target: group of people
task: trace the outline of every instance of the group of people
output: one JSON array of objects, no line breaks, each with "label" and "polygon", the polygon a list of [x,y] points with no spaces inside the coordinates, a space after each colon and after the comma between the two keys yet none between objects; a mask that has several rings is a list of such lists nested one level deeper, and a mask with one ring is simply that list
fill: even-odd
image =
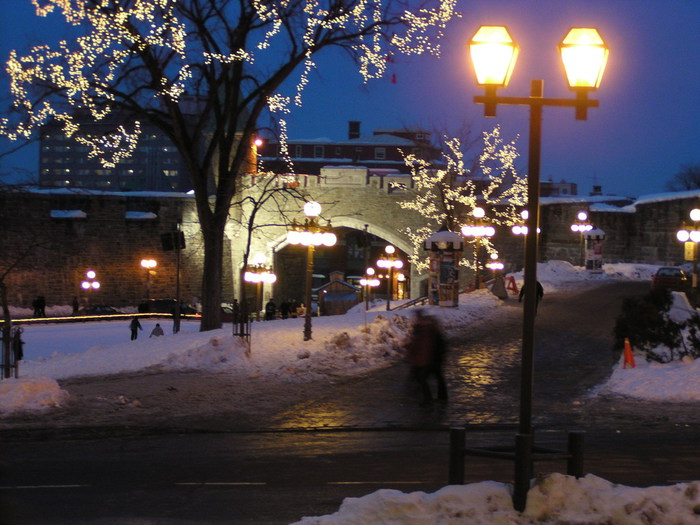
[{"label": "group of people", "polygon": [[[129,326],[131,334],[131,340],[136,340],[138,337],[138,331],[143,329],[139,321],[138,317],[133,317],[131,321]],[[157,322],[155,326],[152,330],[149,337],[154,337],[163,336],[164,332],[160,324]]]}]

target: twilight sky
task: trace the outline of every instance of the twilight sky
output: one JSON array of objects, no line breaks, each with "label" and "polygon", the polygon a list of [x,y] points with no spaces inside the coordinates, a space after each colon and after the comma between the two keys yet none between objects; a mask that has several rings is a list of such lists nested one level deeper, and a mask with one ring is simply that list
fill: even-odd
[{"label": "twilight sky", "polygon": [[[497,119],[483,118],[483,108],[472,103],[472,97],[478,93],[464,47],[480,24],[506,25],[520,46],[520,55],[510,85],[502,95],[526,96],[532,79],[545,79],[545,97],[570,97],[556,47],[570,27],[597,27],[610,49],[610,60],[600,88],[594,97],[600,100],[600,108],[590,110],[588,121],[575,121],[572,108],[544,108],[541,179],[566,180],[579,184],[579,194],[588,195],[593,184],[601,184],[605,193],[636,196],[663,191],[664,184],[684,164],[700,162],[700,0],[458,0],[463,17],[448,27],[441,58],[416,57],[392,65],[391,73],[396,74],[396,84],[387,78],[363,84],[351,63],[340,55],[322,57],[304,96],[304,105],[289,118],[291,139],[327,137],[340,140],[346,137],[348,120],[361,120],[363,135],[379,127],[419,126],[455,134],[465,123],[474,133],[489,129],[500,123],[505,139],[519,136],[520,166],[526,169],[528,108],[500,106]],[[0,0],[0,56],[4,63],[9,49],[40,41],[38,35],[55,33],[56,24],[33,16],[30,0]],[[0,162],[0,173],[19,165],[36,170],[36,148],[32,151]],[[0,138],[0,150],[7,149],[8,143]]]}]

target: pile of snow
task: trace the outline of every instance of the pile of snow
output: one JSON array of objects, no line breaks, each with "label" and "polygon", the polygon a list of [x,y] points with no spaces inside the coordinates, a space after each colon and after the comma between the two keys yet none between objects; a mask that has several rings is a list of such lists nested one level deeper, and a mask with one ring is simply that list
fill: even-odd
[{"label": "pile of snow", "polygon": [[58,385],[56,380],[46,377],[30,377],[10,378],[0,381],[0,401],[1,415],[7,415],[23,411],[39,411],[54,407],[60,407],[62,403],[68,400],[69,394]]},{"label": "pile of snow", "polygon": [[579,479],[559,474],[552,474],[537,482],[528,494],[526,509],[521,514],[513,509],[510,486],[492,481],[462,485],[451,485],[431,494],[417,492],[406,494],[392,489],[382,489],[360,498],[346,498],[336,513],[320,517],[306,517],[292,525],[332,525],[377,524],[426,525],[440,523],[468,523],[472,525],[597,524],[644,525],[654,524],[687,525],[700,522],[700,482],[682,483],[674,485],[643,488],[633,488],[613,484],[592,474]]}]

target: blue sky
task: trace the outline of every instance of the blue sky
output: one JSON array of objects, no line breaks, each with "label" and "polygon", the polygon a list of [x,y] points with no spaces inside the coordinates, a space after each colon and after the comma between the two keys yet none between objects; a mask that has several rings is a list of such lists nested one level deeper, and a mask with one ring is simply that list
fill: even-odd
[{"label": "blue sky", "polygon": [[[304,105],[290,117],[290,138],[346,138],[348,120],[361,120],[363,134],[376,128],[416,125],[455,133],[464,122],[476,133],[500,124],[505,138],[520,136],[521,166],[526,167],[528,110],[524,107],[499,107],[497,119],[484,119],[482,108],[471,101],[478,92],[468,61],[465,46],[480,24],[506,25],[520,46],[520,56],[509,87],[501,94],[516,96],[527,95],[531,79],[545,79],[545,97],[569,97],[556,47],[571,26],[597,27],[610,49],[610,58],[603,82],[595,97],[600,100],[600,108],[590,110],[588,121],[575,121],[572,108],[544,108],[541,179],[565,180],[578,183],[580,194],[588,194],[593,184],[602,185],[604,192],[636,196],[663,191],[664,184],[684,164],[700,162],[700,0],[461,0],[458,5],[464,17],[449,26],[441,58],[413,57],[392,65],[396,83],[387,78],[364,84],[347,59],[330,56],[322,58],[304,97]],[[0,0],[0,52],[4,58],[9,48],[34,40],[32,35],[44,22],[33,17],[29,0]],[[7,160],[0,166],[3,172],[15,165],[35,166],[35,152]]]}]

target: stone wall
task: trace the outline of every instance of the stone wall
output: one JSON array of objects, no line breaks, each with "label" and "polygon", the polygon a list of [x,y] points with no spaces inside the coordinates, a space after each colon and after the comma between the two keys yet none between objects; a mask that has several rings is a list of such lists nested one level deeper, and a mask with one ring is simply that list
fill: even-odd
[{"label": "stone wall", "polygon": [[[84,303],[135,306],[146,297],[146,272],[139,264],[143,258],[153,258],[158,264],[151,278],[150,298],[171,298],[175,296],[176,274],[176,252],[162,250],[161,234],[173,231],[180,217],[187,244],[181,258],[181,297],[188,302],[197,302],[201,292],[203,252],[193,197],[181,194],[75,192],[64,190],[42,190],[33,192],[0,194],[0,272],[16,265],[5,279],[10,304],[29,308],[36,295],[45,295],[48,304],[69,304],[75,295]],[[540,260],[561,259],[580,265],[580,236],[570,231],[578,210],[587,209],[592,223],[606,232],[603,262],[631,262],[674,265],[683,263],[683,246],[674,236],[700,199],[700,192],[683,192],[659,198],[641,199],[630,205],[611,205],[595,199],[542,199]],[[324,204],[324,218],[331,218],[334,226],[363,230],[366,224],[368,232],[408,253],[412,248],[407,238],[398,232],[403,226],[420,226],[420,217],[414,212],[402,210],[397,203],[406,196],[370,178],[367,185],[329,186],[314,176],[302,184],[307,196]],[[265,252],[281,277],[278,285],[265,287],[261,299],[303,298],[306,249],[286,250],[286,230],[273,210],[269,210],[258,217],[260,224],[273,224],[257,232],[253,239],[251,253]],[[224,271],[222,287],[224,301],[240,295],[239,273],[247,234],[232,220],[226,232]],[[509,228],[499,228],[493,240],[509,272],[523,268],[524,237],[512,235]],[[94,270],[101,289],[86,292],[79,287],[87,270]],[[425,292],[422,284],[427,276],[411,272],[411,298]],[[298,219],[304,219],[299,201],[290,200],[288,212]],[[471,272],[463,271],[459,275],[463,284],[472,281]]]}]

